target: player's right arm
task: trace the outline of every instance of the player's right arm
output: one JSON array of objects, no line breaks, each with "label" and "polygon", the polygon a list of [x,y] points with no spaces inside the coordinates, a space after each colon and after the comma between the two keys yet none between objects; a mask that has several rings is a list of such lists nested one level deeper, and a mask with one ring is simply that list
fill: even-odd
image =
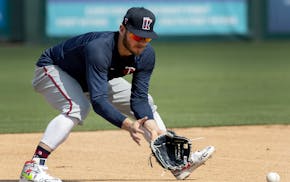
[{"label": "player's right arm", "polygon": [[[111,104],[108,100],[108,72],[110,65],[111,56],[112,52],[110,47],[103,47],[109,45],[105,45],[100,46],[101,42],[96,41],[91,43],[85,48],[86,62],[86,67],[88,88],[90,93],[91,101],[94,111],[108,121],[114,125],[118,127],[128,131],[133,140],[138,144],[140,144],[140,139],[138,133],[144,134],[144,130],[141,130],[141,126],[143,126],[144,122],[147,121],[147,117],[141,118],[135,122],[134,122],[125,116]],[[104,53],[105,50],[109,51]]]}]

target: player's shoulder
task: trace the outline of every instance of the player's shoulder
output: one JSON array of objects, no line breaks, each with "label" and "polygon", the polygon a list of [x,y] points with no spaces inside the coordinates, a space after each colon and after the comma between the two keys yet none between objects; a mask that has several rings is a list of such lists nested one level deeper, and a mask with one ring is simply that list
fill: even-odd
[{"label": "player's shoulder", "polygon": [[105,32],[92,32],[88,33],[88,36],[91,37],[87,45],[88,48],[99,49],[107,49],[111,47],[114,47],[115,43],[115,38],[116,32],[107,31]]},{"label": "player's shoulder", "polygon": [[147,44],[146,48],[144,49],[148,52],[151,53],[155,53],[155,51],[152,45],[151,44]]},{"label": "player's shoulder", "polygon": [[83,38],[88,40],[89,43],[94,42],[92,43],[96,42],[101,43],[103,42],[104,43],[109,42],[113,40],[114,40],[115,32],[105,31],[107,32],[91,32],[84,34],[83,33]]},{"label": "player's shoulder", "polygon": [[140,55],[135,57],[136,63],[138,65],[137,67],[141,67],[152,70],[155,64],[155,52],[153,48],[149,43],[144,50]]},{"label": "player's shoulder", "polygon": [[70,38],[59,44],[56,46],[60,45],[65,48],[68,49],[73,49],[77,47],[85,47],[95,42],[99,44],[107,42],[112,41],[114,36],[114,32],[89,32],[87,33],[81,34]]},{"label": "player's shoulder", "polygon": [[146,58],[150,57],[155,58],[155,51],[151,44],[147,44],[147,45],[143,52],[140,56]]}]

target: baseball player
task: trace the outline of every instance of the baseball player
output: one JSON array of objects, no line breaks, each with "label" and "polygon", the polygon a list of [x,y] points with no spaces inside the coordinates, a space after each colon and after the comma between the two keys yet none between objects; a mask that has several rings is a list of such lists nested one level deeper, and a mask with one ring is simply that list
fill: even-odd
[{"label": "baseball player", "polygon": [[[25,162],[23,169],[20,176],[20,182],[61,182],[61,180],[46,173],[47,168],[45,164],[48,157],[69,135],[74,126],[82,124],[89,112],[91,104],[94,111],[115,126],[128,131],[132,139],[138,144],[140,144],[140,133],[149,142],[166,132],[166,128],[161,118],[156,110],[152,97],[148,94],[149,82],[155,63],[155,53],[149,42],[153,39],[157,38],[157,34],[153,30],[155,19],[154,15],[149,9],[133,7],[128,10],[123,19],[118,31],[114,32],[92,32],[80,35],[69,39],[45,50],[41,55],[36,64],[33,86],[36,92],[42,94],[50,105],[51,105],[61,113],[50,121],[39,143],[31,160]],[[172,173],[178,179],[185,179],[191,172],[191,171],[206,161],[215,148],[207,148],[192,156],[196,163],[183,170]],[[121,77],[132,73],[132,84]],[[131,119],[136,117],[136,122]]]}]

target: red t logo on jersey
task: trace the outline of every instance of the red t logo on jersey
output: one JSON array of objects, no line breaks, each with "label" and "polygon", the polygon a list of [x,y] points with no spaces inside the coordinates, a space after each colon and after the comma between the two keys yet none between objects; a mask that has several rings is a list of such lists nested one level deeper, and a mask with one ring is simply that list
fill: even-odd
[{"label": "red t logo on jersey", "polygon": [[136,69],[133,67],[129,67],[127,65],[123,71],[124,75],[132,74]]}]

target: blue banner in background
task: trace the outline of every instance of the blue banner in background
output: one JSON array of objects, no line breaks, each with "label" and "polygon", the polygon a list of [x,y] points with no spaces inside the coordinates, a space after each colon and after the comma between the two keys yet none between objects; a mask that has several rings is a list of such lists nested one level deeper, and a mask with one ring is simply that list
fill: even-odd
[{"label": "blue banner in background", "polygon": [[7,0],[0,0],[0,29],[5,29],[7,25],[7,7],[8,9],[7,4]]},{"label": "blue banner in background", "polygon": [[268,32],[271,33],[285,33],[289,34],[290,32],[290,0],[268,0],[268,5],[267,3],[268,11]]},{"label": "blue banner in background", "polygon": [[127,10],[131,7],[136,6],[142,6],[151,10],[155,14],[157,19],[155,29],[155,31],[160,35],[220,35],[235,34],[244,35],[248,34],[248,13],[247,0],[166,0],[149,0],[143,1],[121,0],[114,0],[108,1],[100,0],[96,1],[92,0],[86,0],[82,1],[78,0],[47,0],[46,9],[46,34],[50,37],[57,37],[70,36],[92,31],[117,31]]}]

